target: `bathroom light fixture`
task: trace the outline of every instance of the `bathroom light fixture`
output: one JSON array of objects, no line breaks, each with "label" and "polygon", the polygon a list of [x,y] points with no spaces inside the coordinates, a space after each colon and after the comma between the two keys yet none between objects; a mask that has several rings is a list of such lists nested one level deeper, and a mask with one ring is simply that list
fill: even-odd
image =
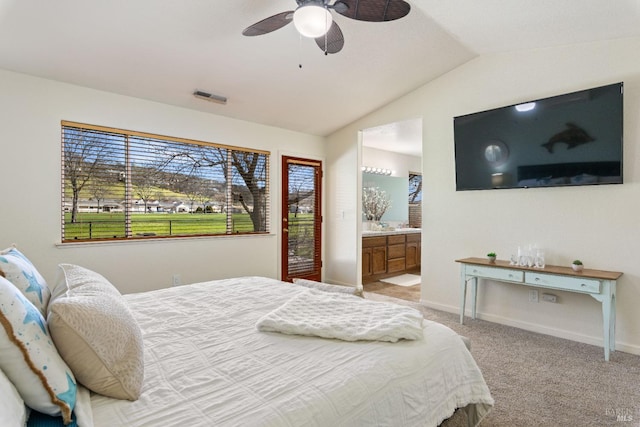
[{"label": "bathroom light fixture", "polygon": [[361,167],[362,172],[367,173],[383,175],[390,176],[393,172],[393,171],[389,169],[377,168],[365,166]]},{"label": "bathroom light fixture", "polygon": [[324,35],[329,29],[333,22],[331,14],[328,9],[324,6],[322,1],[314,1],[302,5],[297,8],[293,15],[293,19],[294,25],[300,34],[303,36],[311,38],[316,38]]},{"label": "bathroom light fixture", "polygon": [[227,97],[222,96],[209,93],[198,90],[195,90],[193,94],[196,98],[202,99],[208,101],[226,105],[227,101]]}]

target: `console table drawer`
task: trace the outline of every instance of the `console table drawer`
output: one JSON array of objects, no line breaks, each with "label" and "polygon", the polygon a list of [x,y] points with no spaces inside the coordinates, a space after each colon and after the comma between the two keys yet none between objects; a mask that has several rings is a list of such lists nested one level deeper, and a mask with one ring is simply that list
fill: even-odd
[{"label": "console table drawer", "polygon": [[508,281],[523,282],[524,278],[523,271],[496,268],[486,267],[474,265],[467,265],[466,270],[466,274],[480,277],[484,278]]},{"label": "console table drawer", "polygon": [[549,287],[559,289],[564,289],[577,292],[591,293],[595,293],[599,294],[601,291],[601,283],[599,280],[593,279],[574,277],[568,277],[557,275],[542,274],[530,272],[526,272],[525,277],[525,283],[535,286]]}]

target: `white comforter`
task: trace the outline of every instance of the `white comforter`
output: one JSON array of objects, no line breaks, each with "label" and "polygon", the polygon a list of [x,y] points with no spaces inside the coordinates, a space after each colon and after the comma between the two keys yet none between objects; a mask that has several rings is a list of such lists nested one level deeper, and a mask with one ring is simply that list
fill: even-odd
[{"label": "white comforter", "polygon": [[284,304],[259,319],[255,327],[261,331],[340,339],[347,341],[370,340],[396,342],[402,339],[414,340],[422,338],[422,329],[423,315],[417,310],[409,307],[367,300],[356,296],[316,290],[308,290],[293,297]]},{"label": "white comforter", "polygon": [[125,296],[143,332],[145,347],[145,378],[141,398],[134,402],[112,399],[92,393],[91,406],[95,426],[350,426],[436,426],[451,415],[456,408],[474,404],[477,422],[492,408],[493,400],[478,368],[459,336],[443,325],[424,320],[422,339],[392,343],[369,341],[349,342],[311,337],[258,332],[255,326],[257,320],[307,288],[265,278],[248,277],[196,284]]}]

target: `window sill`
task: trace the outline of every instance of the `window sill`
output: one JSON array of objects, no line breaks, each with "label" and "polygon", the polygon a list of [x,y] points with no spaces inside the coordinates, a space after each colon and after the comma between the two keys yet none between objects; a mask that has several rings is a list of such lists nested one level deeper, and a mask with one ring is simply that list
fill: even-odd
[{"label": "window sill", "polygon": [[169,243],[177,241],[181,242],[219,239],[223,238],[227,239],[250,238],[260,238],[275,237],[275,233],[258,233],[254,234],[226,234],[207,236],[182,237],[146,238],[139,238],[95,241],[59,242],[55,243],[55,246],[59,248],[70,248],[92,246],[111,246],[139,244],[146,244]]}]

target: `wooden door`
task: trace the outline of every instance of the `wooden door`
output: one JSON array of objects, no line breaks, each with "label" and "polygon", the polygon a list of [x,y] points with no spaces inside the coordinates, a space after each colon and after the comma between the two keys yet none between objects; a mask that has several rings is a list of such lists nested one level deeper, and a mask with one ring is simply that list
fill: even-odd
[{"label": "wooden door", "polygon": [[285,281],[291,281],[295,278],[304,278],[317,281],[321,281],[321,226],[322,222],[321,207],[322,162],[318,161],[294,157],[282,156],[282,188],[281,245],[282,253],[281,278]]}]

